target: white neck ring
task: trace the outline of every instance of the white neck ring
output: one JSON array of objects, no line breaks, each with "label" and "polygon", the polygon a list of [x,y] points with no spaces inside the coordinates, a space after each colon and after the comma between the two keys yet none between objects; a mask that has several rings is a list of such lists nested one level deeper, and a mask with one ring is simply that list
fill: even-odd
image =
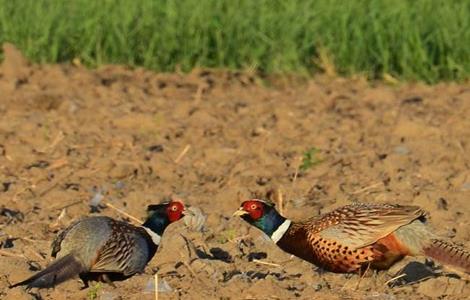
[{"label": "white neck ring", "polygon": [[149,235],[151,238],[153,242],[156,246],[159,246],[161,240],[161,236],[155,232],[151,230],[151,229],[144,226],[143,227]]},{"label": "white neck ring", "polygon": [[272,236],[271,234],[271,239],[276,243],[281,239],[289,228],[291,224],[291,220],[287,219],[273,232]]}]

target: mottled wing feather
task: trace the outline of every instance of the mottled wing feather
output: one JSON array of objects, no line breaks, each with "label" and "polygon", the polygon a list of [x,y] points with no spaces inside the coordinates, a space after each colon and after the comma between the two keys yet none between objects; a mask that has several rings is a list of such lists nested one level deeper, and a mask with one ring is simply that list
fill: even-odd
[{"label": "mottled wing feather", "polygon": [[131,225],[119,222],[112,222],[111,225],[113,234],[107,241],[98,251],[96,259],[91,267],[91,272],[113,272],[122,273],[125,275],[131,275],[139,271],[132,263],[132,259],[137,247],[135,232],[136,228]]},{"label": "mottled wing feather", "polygon": [[384,204],[369,204],[357,203],[340,208],[329,213],[320,219],[310,222],[306,225],[316,229],[321,228],[321,230],[313,230],[310,232],[332,241],[336,241],[353,249],[361,248],[372,244],[404,225],[408,224],[418,218],[425,216],[425,212],[417,206],[407,206]]}]

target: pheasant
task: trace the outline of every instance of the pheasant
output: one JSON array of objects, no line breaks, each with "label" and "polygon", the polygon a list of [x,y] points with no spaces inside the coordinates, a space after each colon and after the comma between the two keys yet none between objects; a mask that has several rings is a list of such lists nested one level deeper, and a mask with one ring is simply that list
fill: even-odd
[{"label": "pheasant", "polygon": [[358,203],[341,207],[317,218],[313,218],[303,222],[294,222],[280,215],[271,203],[261,200],[253,199],[244,202],[234,216],[239,216],[250,224],[261,230],[266,234],[283,250],[329,271],[340,273],[362,272],[370,268],[381,270],[387,269],[396,262],[406,256],[425,256],[463,272],[470,273],[470,252],[463,248],[439,238],[432,232],[427,223],[426,214],[423,210],[416,206],[407,206],[387,204],[370,204]]},{"label": "pheasant", "polygon": [[10,286],[12,288],[17,286],[26,285],[28,289],[33,288],[48,288],[72,278],[78,275],[84,283],[84,288],[88,287],[88,280],[95,279],[112,284],[112,279],[124,279],[142,271],[155,253],[160,243],[161,236],[168,225],[182,218],[186,211],[183,203],[174,200],[169,202],[155,205],[149,205],[147,209],[148,213],[147,219],[142,226],[135,226],[128,223],[103,216],[88,217],[73,223],[59,234],[52,243],[52,257],[58,258],[43,270],[25,280]]}]

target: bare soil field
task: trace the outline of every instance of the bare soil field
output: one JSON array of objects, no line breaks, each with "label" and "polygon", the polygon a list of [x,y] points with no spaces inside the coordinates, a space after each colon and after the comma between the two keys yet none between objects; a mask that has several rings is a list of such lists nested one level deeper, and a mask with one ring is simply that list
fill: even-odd
[{"label": "bare soil field", "polygon": [[[283,214],[295,220],[306,219],[354,201],[419,205],[431,213],[431,222],[437,233],[470,249],[470,85],[450,83],[428,86],[421,84],[390,85],[357,79],[319,77],[311,80],[267,80],[241,73],[199,70],[188,74],[158,74],[144,70],[111,65],[91,71],[80,65],[36,65],[28,63],[15,49],[6,47],[0,75],[0,299],[154,299],[154,273],[159,272],[159,299],[469,299],[470,284],[462,279],[442,276],[400,286],[386,284],[409,260],[391,270],[364,277],[322,272],[312,265],[281,251],[258,230],[231,216],[242,200],[255,196],[278,201],[281,196]],[[201,209],[207,217],[204,227],[198,231],[182,222],[171,225],[164,235],[162,245],[144,273],[116,283],[116,288],[101,283],[84,290],[79,280],[71,280],[52,289],[28,292],[21,288],[8,289],[9,284],[21,280],[50,263],[50,243],[58,231],[79,217],[100,214],[133,221],[105,204],[109,204],[143,220],[147,204],[157,203],[172,194]],[[313,148],[317,149],[311,168],[301,168],[303,155]],[[89,203],[101,198],[100,206],[92,212]]]}]

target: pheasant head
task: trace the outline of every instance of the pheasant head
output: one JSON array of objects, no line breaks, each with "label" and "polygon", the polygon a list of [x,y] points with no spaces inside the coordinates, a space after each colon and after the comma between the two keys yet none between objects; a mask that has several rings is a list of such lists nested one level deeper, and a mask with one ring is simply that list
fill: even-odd
[{"label": "pheasant head", "polygon": [[291,222],[287,219],[279,214],[277,210],[275,209],[274,204],[263,200],[255,199],[251,199],[242,203],[240,208],[234,213],[234,216],[239,216],[247,222],[261,230],[276,242],[282,237]]},{"label": "pheasant head", "polygon": [[179,220],[184,217],[186,212],[184,204],[181,201],[174,200],[165,203],[150,205],[147,208],[148,215],[146,220],[143,225],[145,227],[152,230],[155,233],[161,236],[168,225],[174,222]]}]

